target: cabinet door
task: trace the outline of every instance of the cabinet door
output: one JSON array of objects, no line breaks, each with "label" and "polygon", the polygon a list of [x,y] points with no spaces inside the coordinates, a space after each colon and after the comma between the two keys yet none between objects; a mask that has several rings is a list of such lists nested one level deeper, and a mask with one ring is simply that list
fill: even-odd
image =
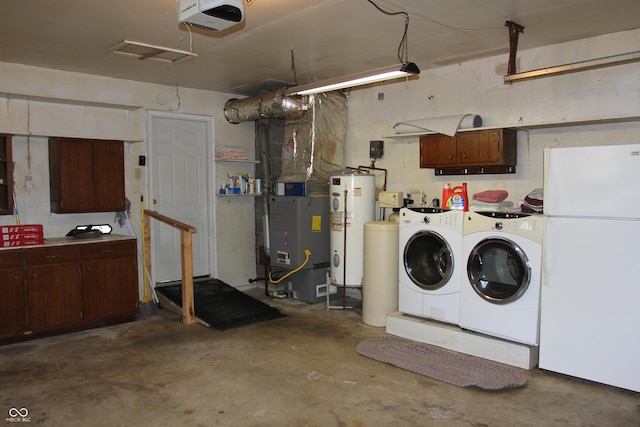
[{"label": "cabinet door", "polygon": [[27,330],[27,312],[25,288],[24,275],[24,271],[21,267],[20,269],[0,270],[0,336],[17,334]]},{"label": "cabinet door", "polygon": [[12,152],[11,135],[0,135],[0,215],[13,215],[13,169]]},{"label": "cabinet door", "polygon": [[49,143],[51,211],[59,213],[72,212],[90,212],[93,208],[94,182],[93,163],[93,145],[83,140],[62,138],[52,138]]},{"label": "cabinet door", "polygon": [[96,140],[65,138],[50,138],[49,143],[51,211],[57,213],[109,212],[125,210],[124,157],[124,141],[106,140]]},{"label": "cabinet door", "polygon": [[124,143],[121,141],[103,141],[97,140],[93,142],[94,184],[94,211],[125,211],[124,159]]},{"label": "cabinet door", "polygon": [[83,284],[84,318],[88,321],[133,314],[137,313],[138,296],[137,273],[135,258],[109,258],[111,259],[86,261],[83,262]]},{"label": "cabinet door", "polygon": [[485,131],[467,132],[457,134],[458,146],[458,163],[465,165],[490,165],[500,163],[500,133],[496,130],[489,130]]},{"label": "cabinet door", "polygon": [[28,320],[30,330],[37,330],[69,325],[78,324],[82,318],[82,277],[79,263],[70,263],[27,268],[27,288],[29,313]]},{"label": "cabinet door", "polygon": [[436,135],[426,135],[420,137],[420,168],[427,168],[445,166],[455,164],[457,160],[456,155],[456,138],[438,134]]},{"label": "cabinet door", "polygon": [[82,248],[84,316],[85,320],[94,320],[137,313],[139,296],[138,291],[137,249],[135,239],[130,241],[90,244]]}]

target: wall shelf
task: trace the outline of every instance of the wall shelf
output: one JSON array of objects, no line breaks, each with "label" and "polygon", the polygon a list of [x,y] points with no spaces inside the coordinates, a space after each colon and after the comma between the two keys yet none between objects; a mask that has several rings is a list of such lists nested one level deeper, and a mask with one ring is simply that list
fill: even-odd
[{"label": "wall shelf", "polygon": [[108,108],[128,111],[132,111],[144,108],[143,106],[138,105],[99,101],[80,99],[61,98],[54,96],[46,96],[22,93],[16,93],[0,92],[0,97],[9,100],[14,99],[48,103],[69,105],[85,107],[89,107]]},{"label": "wall shelf", "polygon": [[222,163],[241,163],[258,164],[261,162],[257,160],[241,159],[217,159],[214,161]]},{"label": "wall shelf", "polygon": [[[543,122],[526,124],[522,123],[498,126],[490,126],[471,128],[459,129],[456,133],[484,130],[491,130],[503,128],[511,128],[519,130],[527,130],[563,127],[591,125],[623,123],[630,122],[636,122],[640,121],[640,115],[630,115],[628,116],[619,116],[598,118],[579,120],[572,120],[560,122]],[[395,134],[381,137],[388,139],[394,139],[398,140],[418,138],[425,135],[438,134],[438,132],[426,132]]]},{"label": "wall shelf", "polygon": [[[218,182],[224,182],[224,178],[222,176],[222,172],[228,174],[233,164],[242,165],[238,167],[243,171],[247,171],[250,169],[252,176],[255,169],[255,165],[260,164],[259,160],[228,158],[216,158],[215,162],[222,165],[219,172],[217,173],[218,177]],[[261,196],[263,193],[259,193],[221,194],[218,189],[215,194],[221,198],[241,198]],[[216,186],[220,188],[220,185]]]}]

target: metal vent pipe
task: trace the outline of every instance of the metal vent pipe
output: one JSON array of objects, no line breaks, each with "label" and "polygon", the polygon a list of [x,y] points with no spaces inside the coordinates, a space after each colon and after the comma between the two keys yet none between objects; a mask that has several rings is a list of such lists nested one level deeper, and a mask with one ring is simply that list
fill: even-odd
[{"label": "metal vent pipe", "polygon": [[258,96],[239,99],[234,98],[230,99],[225,103],[224,110],[225,118],[231,123],[237,124],[246,121],[254,121],[263,118],[296,119],[302,117],[308,108],[308,97],[293,97],[282,96],[287,88],[282,88],[275,91]]}]

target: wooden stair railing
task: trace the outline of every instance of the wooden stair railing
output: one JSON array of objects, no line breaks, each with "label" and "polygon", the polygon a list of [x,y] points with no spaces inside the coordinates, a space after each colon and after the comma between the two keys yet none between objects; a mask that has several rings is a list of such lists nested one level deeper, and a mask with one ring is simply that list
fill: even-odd
[{"label": "wooden stair railing", "polygon": [[[196,228],[163,215],[151,210],[144,209],[144,236],[143,249],[146,254],[150,254],[151,250],[150,216],[181,231],[181,255],[182,277],[182,312],[184,324],[192,324],[196,323],[194,307],[193,278],[192,234],[197,232]],[[147,271],[151,271],[151,256],[144,256]]]}]

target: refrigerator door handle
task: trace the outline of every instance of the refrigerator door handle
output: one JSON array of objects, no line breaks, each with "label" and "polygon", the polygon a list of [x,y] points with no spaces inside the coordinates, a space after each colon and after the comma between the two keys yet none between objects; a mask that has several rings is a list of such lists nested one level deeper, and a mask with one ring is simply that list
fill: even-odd
[{"label": "refrigerator door handle", "polygon": [[549,219],[545,217],[545,223],[544,232],[542,238],[542,242],[541,275],[541,282],[542,286],[548,286],[548,268],[547,264],[548,260],[547,254],[549,249],[548,240],[548,230],[547,232],[548,227]]}]

